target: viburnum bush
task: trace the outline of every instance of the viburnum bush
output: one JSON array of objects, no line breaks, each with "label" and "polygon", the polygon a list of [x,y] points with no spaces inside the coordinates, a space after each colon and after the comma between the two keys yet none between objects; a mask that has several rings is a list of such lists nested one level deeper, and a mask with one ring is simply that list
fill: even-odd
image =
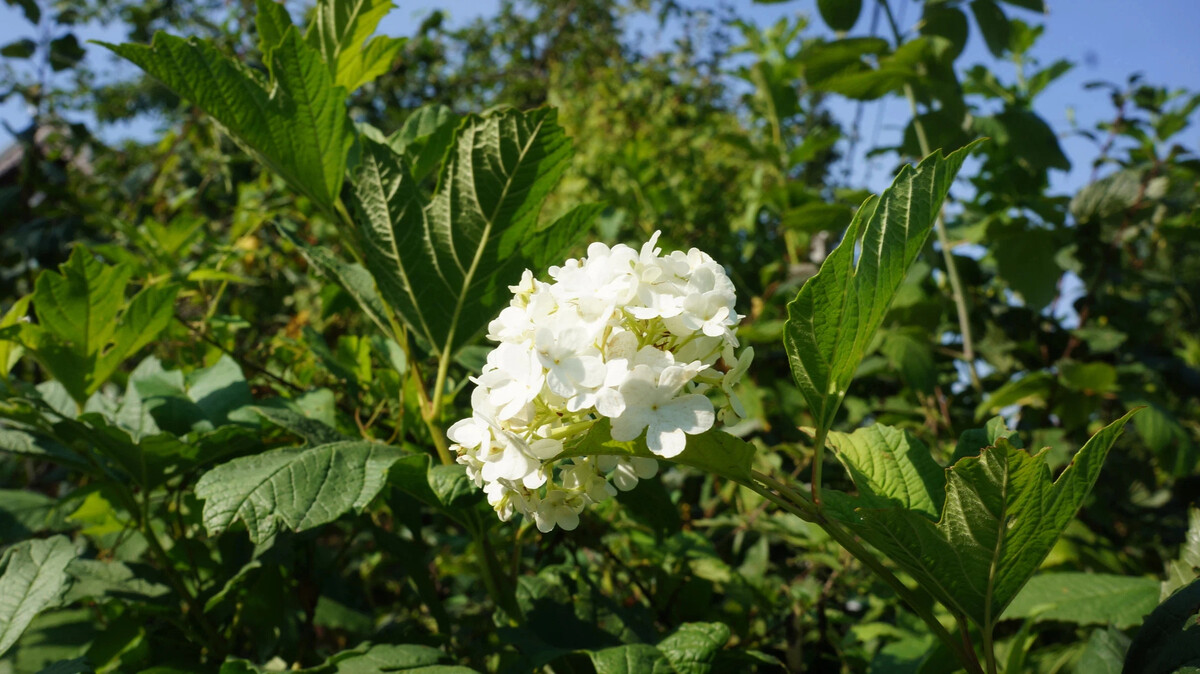
[{"label": "viburnum bush", "polygon": [[[540,531],[576,528],[583,508],[635,487],[639,478],[653,478],[659,466],[652,458],[604,456],[556,459],[601,418],[610,419],[612,439],[626,443],[644,436],[647,449],[656,457],[671,459],[685,450],[687,437],[712,429],[716,417],[735,420],[745,412],[734,388],[754,357],[750,347],[737,356],[735,289],[720,265],[698,248],[661,255],[657,233],[638,250],[625,245],[590,244],[586,257],[548,268],[549,282],[539,281],[526,269],[510,303],[488,327],[488,338],[500,343],[489,354],[471,396],[472,416],[449,427],[448,434],[469,477],[483,490],[502,521],[517,513],[533,518]],[[724,395],[719,412],[705,393],[711,390]]]},{"label": "viburnum bush", "polygon": [[[927,0],[908,38],[885,0],[878,1],[893,37],[853,35],[862,2],[817,2],[834,39],[803,37],[799,18],[763,30],[735,21],[750,68],[640,58],[610,38],[631,3],[503,3],[502,27],[474,26],[456,35],[474,50],[466,60],[446,56],[434,18],[411,41],[374,35],[388,0],[317,0],[302,29],[282,2],[256,0],[257,15],[218,41],[158,33],[149,44],[99,44],[159,81],[132,98],[178,109],[189,121],[151,151],[153,167],[109,151],[84,201],[54,179],[88,158],[53,146],[77,125],[52,125],[25,138],[21,164],[39,166],[43,180],[0,183],[0,212],[19,198],[26,234],[75,217],[104,236],[0,281],[22,287],[0,323],[0,674],[159,674],[567,672],[685,674],[790,670],[998,674],[1065,670],[1165,674],[1200,663],[1194,625],[1200,590],[1200,511],[1189,509],[1199,455],[1197,412],[1197,161],[1177,141],[1200,99],[1136,85],[1110,92],[1119,109],[1102,152],[1121,152],[1120,168],[1068,199],[1046,193],[1048,171],[1070,165],[1031,101],[1067,67],[1026,57],[1038,33],[990,0]],[[914,115],[900,142],[895,180],[876,196],[830,179],[841,136],[820,102],[833,94],[861,101],[904,95]],[[83,58],[70,26],[108,14],[19,1],[42,38],[6,44],[3,58],[47,57],[39,81],[8,92],[41,107],[46,74]],[[969,12],[991,52],[1014,55],[1017,83],[1008,86],[985,68],[958,73]],[[1060,312],[1066,268],[1085,282],[1073,325]],[[945,205],[969,155],[979,158],[969,198]],[[1130,498],[1088,498],[1107,459],[1121,463],[1103,474]],[[1178,556],[1134,545],[1158,537],[1182,539]],[[733,97],[710,73],[743,79],[745,97]],[[575,52],[637,62],[595,69]],[[1128,426],[1147,446],[1111,452]],[[497,72],[524,79],[496,100]],[[526,6],[548,22],[532,32],[519,16]],[[163,14],[135,10],[141,33]],[[978,259],[954,252],[960,242],[980,243]]]}]

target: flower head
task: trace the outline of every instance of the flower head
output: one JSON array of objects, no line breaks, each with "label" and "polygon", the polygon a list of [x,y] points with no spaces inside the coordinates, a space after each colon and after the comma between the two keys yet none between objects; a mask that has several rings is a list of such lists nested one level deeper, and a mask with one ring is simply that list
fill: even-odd
[{"label": "flower head", "polygon": [[[510,303],[488,327],[488,337],[499,343],[489,354],[472,395],[473,415],[452,425],[447,433],[470,478],[483,490],[502,521],[518,512],[532,519],[541,531],[576,528],[582,508],[628,490],[657,472],[656,462],[650,458],[605,456],[559,458],[601,418],[610,419],[612,439],[626,443],[644,436],[648,451],[662,458],[676,457],[687,448],[688,436],[708,431],[717,419],[744,414],[732,388],[748,367],[753,351],[746,348],[738,358],[734,286],[721,266],[698,249],[661,255],[657,233],[638,250],[622,245],[591,244],[586,256],[549,269],[550,282],[542,282],[526,269]],[[704,392],[721,389],[729,402],[717,411]]]}]

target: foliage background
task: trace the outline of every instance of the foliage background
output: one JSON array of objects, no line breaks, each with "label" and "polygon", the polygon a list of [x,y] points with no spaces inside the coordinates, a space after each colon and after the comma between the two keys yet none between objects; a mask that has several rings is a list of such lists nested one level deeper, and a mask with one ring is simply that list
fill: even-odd
[{"label": "foliage background", "polygon": [[[99,671],[209,671],[228,655],[250,669],[273,661],[340,672],[335,654],[371,643],[436,647],[432,662],[489,671],[587,671],[611,666],[597,653],[635,642],[701,655],[702,671],[936,671],[946,669],[918,621],[819,530],[768,508],[753,494],[696,471],[676,468],[586,516],[578,532],[540,535],[521,522],[491,527],[482,539],[500,553],[526,621],[497,629],[495,596],[488,594],[471,494],[423,504],[398,479],[362,512],[298,533],[283,531],[252,542],[241,527],[217,535],[204,528],[195,484],[205,470],[229,458],[297,444],[296,435],[245,410],[250,404],[319,419],[346,436],[430,448],[411,381],[420,366],[380,337],[342,289],[315,273],[275,223],[308,241],[345,248],[339,225],[246,156],[205,117],[150,79],[111,80],[108,62],[76,37],[100,23],[119,40],[146,41],[155,29],[211,38],[226,52],[257,59],[253,7],[237,3],[59,3],[9,2],[29,31],[3,48],[6,100],[34,111],[29,129],[13,129],[23,154],[0,175],[0,257],[6,326],[15,325],[40,272],[66,262],[75,243],[129,274],[131,288],[172,292],[153,343],[135,345],[110,376],[86,386],[85,430],[37,421],[31,400],[68,412],[73,404],[47,381],[71,381],[0,341],[0,366],[6,366],[0,545],[66,533],[88,563],[68,568],[73,588],[31,624],[0,666],[21,673],[80,656]],[[351,97],[351,117],[391,134],[422,106],[441,105],[458,115],[499,106],[554,106],[576,149],[572,165],[543,213],[548,219],[584,202],[605,203],[591,236],[604,241],[639,241],[660,229],[668,246],[699,246],[727,265],[748,317],[739,333],[758,353],[747,392],[751,416],[734,431],[757,444],[761,467],[805,475],[811,455],[802,427],[812,424],[787,371],[780,339],[785,306],[833,247],[854,209],[903,161],[987,135],[944,214],[959,284],[951,282],[943,247],[930,244],[906,280],[837,421],[844,431],[873,420],[911,430],[945,463],[956,457],[957,436],[999,412],[1058,469],[1094,430],[1139,405],[1147,406],[1109,461],[1093,496],[1043,567],[1046,573],[1090,572],[1095,602],[1054,612],[1011,609],[999,636],[1009,671],[1096,671],[1119,662],[1143,612],[1195,576],[1197,528],[1188,513],[1200,487],[1200,330],[1195,113],[1200,97],[1176,83],[1121,79],[1079,91],[1038,30],[1040,2],[892,2],[895,33],[881,4],[866,2],[848,42],[808,3],[784,3],[809,15],[758,26],[741,20],[741,8],[708,9],[653,0],[502,3],[494,16],[457,25],[434,13],[413,29],[390,70]],[[99,425],[116,424],[133,389],[143,396],[164,380],[175,386],[154,422],[195,450],[157,475],[104,481],[54,455],[46,441],[89,453]],[[1045,112],[1050,91],[1068,100],[1102,91],[1112,107],[1089,106],[1074,127]],[[468,403],[458,392],[483,358],[479,348],[464,351],[451,375],[446,418],[456,418]],[[115,125],[149,114],[163,129],[151,142],[104,142]],[[879,105],[901,111],[894,134],[870,128]],[[43,438],[40,452],[21,450],[16,432]],[[646,50],[642,32],[656,34],[661,49]],[[849,484],[831,463],[833,484]]]}]

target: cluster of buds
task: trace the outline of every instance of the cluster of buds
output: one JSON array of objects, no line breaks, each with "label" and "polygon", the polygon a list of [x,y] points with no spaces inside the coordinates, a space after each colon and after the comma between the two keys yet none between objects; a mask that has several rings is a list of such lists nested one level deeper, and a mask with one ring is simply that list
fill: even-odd
[{"label": "cluster of buds", "polygon": [[[656,459],[610,456],[558,458],[603,417],[610,421],[612,439],[623,442],[645,436],[646,447],[657,457],[672,458],[684,451],[688,437],[711,429],[717,417],[730,423],[745,414],[733,388],[748,367],[754,353],[749,347],[737,356],[735,289],[722,267],[698,249],[661,255],[656,234],[639,251],[624,245],[591,244],[585,257],[549,269],[550,282],[540,282],[526,269],[511,302],[489,326],[489,338],[499,343],[489,354],[472,394],[472,416],[457,422],[447,431],[460,462],[503,521],[517,512],[533,519],[540,531],[576,528],[582,508],[634,487],[640,478],[652,477],[658,468]],[[722,391],[722,409],[716,410],[706,392]]]}]

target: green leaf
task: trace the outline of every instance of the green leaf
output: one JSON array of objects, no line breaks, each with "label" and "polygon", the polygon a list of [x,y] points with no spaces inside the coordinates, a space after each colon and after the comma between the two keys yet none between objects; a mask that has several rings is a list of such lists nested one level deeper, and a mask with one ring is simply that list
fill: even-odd
[{"label": "green leaf", "polygon": [[1099,362],[1084,363],[1069,360],[1057,362],[1059,377],[1063,384],[1072,389],[1091,394],[1101,394],[1114,391],[1117,387],[1117,372],[1115,368],[1107,363]]},{"label": "green leaf", "polygon": [[118,368],[124,360],[148,344],[169,325],[174,316],[174,300],[179,290],[178,286],[147,286],[135,295],[123,311],[113,333],[113,347],[99,357],[94,377],[99,382],[107,381]]},{"label": "green leaf", "polygon": [[1110,627],[1093,631],[1079,659],[1074,671],[1078,674],[1120,674],[1125,654],[1131,641],[1125,634]]},{"label": "green leaf", "polygon": [[6,0],[6,4],[10,6],[15,4],[20,6],[27,20],[36,26],[40,21],[41,15],[41,11],[37,0]]},{"label": "green leaf", "polygon": [[1041,574],[1033,577],[1017,595],[1002,615],[1002,619],[1033,618],[1035,622],[1050,620],[1068,622],[1081,625],[1108,624],[1121,630],[1138,625],[1158,605],[1160,582],[1153,578],[1135,577],[1075,572]]},{"label": "green leaf", "polygon": [[222,55],[209,42],[157,33],[151,45],[99,43],[134,63],[216,119],[236,141],[328,213],[333,213],[343,180],[347,156],[354,137],[344,106],[345,90],[335,85],[319,54],[303,42],[295,26],[288,26],[277,46],[264,56],[273,79],[270,85],[237,62]]},{"label": "green leaf", "polygon": [[1020,294],[1026,306],[1035,312],[1041,312],[1058,294],[1058,282],[1063,272],[1054,258],[1059,248],[1054,232],[1043,229],[1022,229],[1014,232],[1006,232],[992,242],[992,253],[996,260],[998,273],[1013,290]]},{"label": "green leaf", "polygon": [[957,58],[962,52],[965,47],[968,36],[968,21],[962,10],[957,7],[949,7],[944,5],[926,4],[919,29],[922,35],[931,35],[948,39],[953,46],[952,60]]},{"label": "green leaf", "polygon": [[1081,189],[1071,201],[1069,209],[1073,217],[1079,222],[1085,222],[1109,218],[1123,213],[1137,202],[1142,191],[1143,171],[1136,169],[1125,169],[1113,173],[1100,179]]},{"label": "green leaf", "polygon": [[431,104],[419,108],[408,117],[401,129],[387,139],[387,143],[395,151],[403,155],[408,163],[411,175],[418,181],[422,180],[434,169],[438,167],[452,143],[459,118],[446,106],[439,104]]},{"label": "green leaf", "polygon": [[879,351],[888,359],[890,365],[898,371],[902,380],[916,391],[932,395],[937,383],[937,374],[933,358],[933,349],[927,332],[920,328],[906,328],[887,332]]},{"label": "green leaf", "polygon": [[[19,342],[0,339],[0,378],[6,378],[21,356],[24,350]],[[22,319],[27,317],[32,295],[25,295],[14,302],[7,312],[0,319],[0,330],[17,325]]]},{"label": "green leaf", "polygon": [[93,670],[86,658],[80,657],[69,660],[63,660],[41,670],[38,674],[92,674]]},{"label": "green leaf", "polygon": [[598,674],[671,674],[673,668],[662,652],[653,646],[645,644],[630,644],[586,652]]},{"label": "green leaf", "polygon": [[204,501],[203,521],[210,535],[220,534],[239,519],[245,522],[252,542],[262,542],[283,526],[296,531],[306,530],[335,520],[351,510],[362,511],[385,484],[388,468],[404,455],[401,450],[382,444],[364,441],[345,441],[308,448],[283,448],[236,459],[207,471],[196,484],[195,495]]},{"label": "green leaf", "polygon": [[826,259],[817,275],[808,280],[789,306],[784,341],[792,372],[818,428],[830,428],[850,382],[908,270],[924,246],[950,185],[973,144],[943,158],[939,153],[928,157],[916,167],[904,166],[892,186],[877,199],[868,199],[855,215],[841,243]]},{"label": "green leaf", "polygon": [[657,645],[658,650],[666,657],[677,674],[708,674],[713,671],[713,664],[717,654],[729,639],[732,632],[727,625],[717,622],[709,623],[684,623],[677,630],[660,641]]},{"label": "green leaf", "polygon": [[817,90],[836,93],[858,100],[873,100],[900,89],[917,75],[909,65],[889,62],[889,47],[886,41],[878,38],[864,38],[856,37],[806,45],[795,58],[803,67],[804,77],[809,86]]},{"label": "green leaf", "polygon": [[1001,58],[1008,49],[1009,45],[1010,26],[1007,18],[999,6],[992,0],[972,0],[970,7],[990,52],[997,58]]},{"label": "green leaf", "polygon": [[48,461],[86,472],[92,467],[85,459],[60,443],[43,435],[30,433],[22,430],[5,428],[0,427],[0,451],[35,457],[40,460]]},{"label": "green leaf", "polygon": [[511,297],[507,286],[518,282],[522,270],[554,258],[583,233],[597,207],[577,208],[539,232],[536,222],[541,204],[566,167],[571,145],[556,121],[554,110],[541,109],[526,113],[511,111],[466,118],[459,128],[432,201],[427,205],[415,181],[409,174],[401,157],[386,146],[364,138],[362,160],[355,174],[350,199],[366,250],[366,261],[384,299],[419,337],[443,353],[456,351],[472,339]]},{"label": "green leaf", "polygon": [[1018,163],[1030,171],[1041,172],[1051,168],[1066,171],[1070,169],[1071,163],[1062,151],[1057,135],[1045,120],[1031,110],[1009,109],[992,116],[981,116],[974,119],[974,128],[977,133],[991,137],[997,145],[1010,151]]},{"label": "green leaf", "polygon": [[952,464],[963,458],[979,456],[984,448],[995,446],[1001,438],[1007,439],[1014,448],[1022,448],[1023,445],[1016,431],[1008,429],[1003,418],[998,416],[990,419],[982,429],[969,429],[961,434],[951,460]]},{"label": "green leaf", "polygon": [[264,61],[268,60],[269,53],[282,42],[288,29],[294,25],[288,11],[283,3],[275,0],[257,0],[256,26],[258,33],[258,47],[260,52],[264,57]]},{"label": "green leaf", "polygon": [[859,492],[855,502],[858,507],[873,508],[900,508],[926,514],[933,522],[941,513],[945,497],[945,470],[934,461],[928,448],[909,432],[879,424],[857,429],[852,433],[830,432],[828,440],[837,457],[851,476]]},{"label": "green leaf", "polygon": [[1160,598],[1165,597],[1188,584],[1200,576],[1200,509],[1191,506],[1188,511],[1189,525],[1184,542],[1181,547],[1177,558],[1168,562],[1166,570],[1166,577],[1161,586]]},{"label": "green leaf", "polygon": [[370,39],[380,21],[393,7],[391,0],[318,0],[305,38],[309,45],[320,52],[331,73],[335,85],[343,87],[347,93],[352,92],[388,70],[407,40],[380,36]]},{"label": "green leaf", "polygon": [[335,674],[372,674],[395,671],[407,671],[437,665],[444,657],[439,650],[428,646],[380,644],[372,646],[364,652],[340,653],[330,658],[327,664],[336,664]]},{"label": "green leaf", "polygon": [[[941,602],[968,617],[983,630],[989,630],[1046,556],[1089,492],[1111,447],[1133,412],[1102,429],[1086,443],[1055,482],[1045,462],[1048,449],[1032,456],[1001,437],[994,447],[984,449],[979,457],[962,459],[947,471],[945,499],[939,520],[935,522],[926,511],[907,509],[898,504],[880,508],[876,499],[841,497],[855,506],[853,518],[843,506],[829,511],[908,572]],[[907,474],[919,470],[914,466],[904,469]],[[861,493],[865,486],[856,482]],[[898,462],[906,458],[896,454]]]},{"label": "green leaf", "polygon": [[56,502],[54,499],[35,491],[0,489],[0,546],[23,540],[45,529]]},{"label": "green leaf", "polygon": [[1018,7],[1043,14],[1047,13],[1046,4],[1045,6],[1044,0],[999,0],[1002,2]]},{"label": "green leaf", "polygon": [[813,233],[823,231],[838,231],[850,221],[853,213],[853,209],[843,204],[836,204],[820,202],[811,202],[789,210],[782,215],[782,224],[787,227]]},{"label": "green leaf", "polygon": [[284,228],[281,223],[277,229],[292,243],[299,248],[309,263],[316,267],[331,280],[335,281],[353,297],[364,312],[386,335],[392,335],[387,310],[376,286],[376,281],[368,271],[360,265],[343,262],[327,248],[308,244],[299,238],[296,233]]},{"label": "green leaf", "polygon": [[848,31],[852,29],[857,21],[862,8],[862,0],[817,0],[818,11],[826,24],[835,31]]},{"label": "green leaf", "polygon": [[[751,468],[755,451],[754,446],[715,427],[701,434],[688,436],[686,447],[683,452],[669,460],[674,463],[695,467],[709,473],[713,473],[741,483],[752,482]],[[588,431],[579,443],[564,450],[556,459],[584,456],[606,455],[660,459],[646,448],[644,433],[635,440],[627,442],[616,441],[611,438],[610,421],[606,418],[600,418]]]},{"label": "green leaf", "polygon": [[49,47],[49,62],[52,69],[57,72],[74,67],[86,55],[86,51],[79,43],[74,34],[69,33],[51,41]]},{"label": "green leaf", "polygon": [[349,440],[349,438],[321,421],[304,415],[294,410],[283,408],[257,407],[253,410],[272,423],[301,437],[311,445],[315,446]]},{"label": "green leaf", "polygon": [[47,270],[38,276],[33,299],[38,321],[43,328],[62,341],[71,343],[84,355],[93,357],[108,345],[115,331],[116,318],[124,299],[124,291],[131,273],[131,268],[124,266],[107,266],[99,262],[84,246],[75,246],[67,262],[60,266],[58,272]]},{"label": "green leaf", "polygon": [[1074,64],[1064,59],[1060,59],[1049,66],[1036,72],[1028,77],[1027,84],[1028,93],[1031,98],[1035,97],[1039,94],[1048,86],[1073,68]]},{"label": "green leaf", "polygon": [[139,565],[129,565],[121,562],[80,559],[73,559],[67,567],[67,573],[72,577],[72,584],[62,600],[65,605],[85,598],[102,599],[106,598],[143,604],[159,602],[165,605],[170,605],[171,588],[165,583],[155,579],[155,571],[151,568]]},{"label": "green leaf", "polygon": [[507,286],[516,282],[529,261],[524,252],[527,246],[545,249],[544,241],[581,236],[585,222],[578,219],[561,219],[543,231],[537,231],[537,218],[542,204],[567,167],[572,148],[552,109],[543,108],[526,113],[509,111],[484,117],[468,116],[458,130],[456,139],[439,176],[438,188],[428,208],[428,239],[432,246],[438,278],[429,280],[448,289],[453,310],[447,320],[433,321],[446,326],[446,338],[431,340],[452,352],[471,340],[510,298]]},{"label": "green leaf", "polygon": [[131,272],[127,265],[107,266],[97,261],[84,246],[76,246],[67,262],[57,272],[46,270],[38,276],[32,299],[39,324],[21,324],[19,338],[51,375],[58,380],[80,406],[109,379],[124,360],[154,339],[170,323],[178,286],[146,286],[126,304],[123,296]]},{"label": "green leaf", "polygon": [[29,37],[9,43],[0,49],[0,55],[7,58],[22,59],[31,57],[35,52],[38,44]]},{"label": "green leaf", "polygon": [[1049,373],[1040,371],[1030,373],[1003,385],[977,406],[975,414],[977,420],[1012,405],[1039,407],[1044,407],[1055,377]]},{"label": "green leaf", "polygon": [[1195,581],[1166,600],[1149,615],[1131,643],[1125,658],[1123,674],[1172,674],[1182,667],[1200,667],[1200,643],[1195,632],[1200,604],[1200,581]]},{"label": "green leaf", "polygon": [[24,542],[7,550],[0,562],[4,570],[0,578],[0,655],[9,650],[39,612],[45,609],[59,605],[61,597],[70,582],[65,568],[76,556],[74,546],[66,536],[55,536],[48,539],[37,539]]}]

